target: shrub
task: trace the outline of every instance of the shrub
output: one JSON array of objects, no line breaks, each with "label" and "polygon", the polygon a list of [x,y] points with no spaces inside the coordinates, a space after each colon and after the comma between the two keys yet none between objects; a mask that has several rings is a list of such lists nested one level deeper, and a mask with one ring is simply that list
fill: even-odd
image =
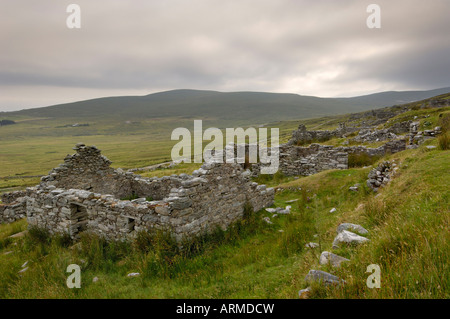
[{"label": "shrub", "polygon": [[438,144],[440,149],[442,150],[446,150],[450,149],[450,134],[449,132],[445,132],[447,133],[441,134],[438,138]]},{"label": "shrub", "polygon": [[92,233],[87,232],[83,232],[80,236],[81,249],[80,254],[87,259],[88,266],[98,269],[102,266],[107,266],[108,262],[115,262],[121,259],[126,256],[131,252],[131,248],[128,242],[117,241],[113,241],[109,242],[104,238]]},{"label": "shrub", "polygon": [[47,229],[36,226],[31,226],[28,231],[28,235],[31,241],[45,244],[49,244],[51,242],[51,238],[50,233]]},{"label": "shrub", "polygon": [[450,113],[442,113],[444,114],[440,114],[439,119],[437,125],[440,126],[443,134],[447,133],[450,129]]},{"label": "shrub", "polygon": [[133,193],[120,199],[121,200],[132,200],[137,199],[140,197],[137,194],[133,192]]},{"label": "shrub", "polygon": [[73,241],[69,233],[65,233],[63,234],[58,234],[54,236],[53,235],[52,241],[54,241],[58,246],[68,248],[66,247],[70,247],[73,243]]},{"label": "shrub", "polygon": [[369,156],[368,154],[364,153],[356,153],[352,154],[349,154],[348,159],[348,165],[350,168],[353,167],[360,167],[367,166],[371,165],[380,159],[380,156]]}]

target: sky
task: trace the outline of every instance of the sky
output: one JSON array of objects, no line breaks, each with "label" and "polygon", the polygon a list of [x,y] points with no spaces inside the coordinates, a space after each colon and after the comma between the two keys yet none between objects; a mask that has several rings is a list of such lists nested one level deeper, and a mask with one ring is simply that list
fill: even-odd
[{"label": "sky", "polygon": [[[450,0],[382,0],[320,0],[316,1],[290,0],[90,0],[0,0],[0,112],[51,105],[107,96],[140,95],[175,89],[197,89],[227,92],[250,91],[289,93],[327,97],[346,97],[393,90],[426,90],[450,86]],[[65,11],[71,3],[78,4],[81,10],[81,27],[70,29],[65,22],[71,14]],[[368,28],[366,21],[371,14],[365,10],[372,3],[379,5],[381,12],[381,28]]]}]

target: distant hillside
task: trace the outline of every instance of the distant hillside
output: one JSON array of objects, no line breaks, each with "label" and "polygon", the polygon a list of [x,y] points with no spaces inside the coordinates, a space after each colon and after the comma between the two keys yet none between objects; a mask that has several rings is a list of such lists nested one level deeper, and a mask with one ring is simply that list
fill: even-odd
[{"label": "distant hillside", "polygon": [[117,117],[142,119],[155,118],[177,117],[207,119],[218,119],[222,121],[245,122],[249,124],[263,123],[281,120],[307,118],[346,113],[356,112],[419,100],[445,93],[450,92],[450,87],[434,90],[424,91],[385,92],[363,96],[348,98],[323,98],[293,94],[253,92],[236,92],[226,93],[214,91],[186,90],[176,90],[156,93],[145,96],[108,97],[13,112],[1,113],[2,117],[13,116],[64,118],[108,118]]}]

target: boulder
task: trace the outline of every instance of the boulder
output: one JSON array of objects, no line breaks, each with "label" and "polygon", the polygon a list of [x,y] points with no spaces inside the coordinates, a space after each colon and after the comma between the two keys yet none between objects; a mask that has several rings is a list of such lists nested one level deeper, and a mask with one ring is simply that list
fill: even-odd
[{"label": "boulder", "polygon": [[337,233],[339,233],[345,230],[351,230],[360,234],[364,235],[368,234],[368,231],[366,229],[359,225],[350,223],[343,223],[339,225],[337,229]]},{"label": "boulder", "polygon": [[308,283],[318,282],[324,285],[338,285],[341,281],[342,280],[338,277],[323,271],[317,270],[310,270],[306,276],[304,280]]},{"label": "boulder", "polygon": [[332,253],[327,251],[323,251],[318,262],[322,265],[331,264],[332,267],[338,268],[342,262],[349,261],[349,259],[347,259],[338,255]]},{"label": "boulder", "polygon": [[349,245],[358,245],[368,241],[370,240],[366,238],[358,235],[352,232],[345,230],[341,231],[343,232],[338,233],[338,234],[335,238],[332,245],[333,248],[339,248],[339,245],[343,243]]}]

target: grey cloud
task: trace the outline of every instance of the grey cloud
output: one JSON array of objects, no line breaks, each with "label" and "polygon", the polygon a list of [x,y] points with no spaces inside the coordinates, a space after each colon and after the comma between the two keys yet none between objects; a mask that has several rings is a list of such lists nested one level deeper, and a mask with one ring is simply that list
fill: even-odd
[{"label": "grey cloud", "polygon": [[[70,30],[65,27],[66,3],[47,0],[29,2],[4,0],[0,4],[0,40],[2,47],[0,54],[0,110],[23,104],[17,94],[22,86],[24,93],[36,86],[65,102],[67,90],[72,88],[77,94],[81,89],[98,90],[99,96],[114,89],[118,96],[131,90],[191,88],[222,90],[247,90],[295,93],[324,96],[339,96],[374,92],[378,89],[425,89],[450,85],[447,74],[450,52],[450,20],[446,17],[450,8],[450,3],[444,0],[418,1],[375,1],[382,7],[382,29],[370,31],[365,24],[367,3],[355,0],[339,1],[252,0],[234,1],[202,0],[147,1],[137,0],[131,5],[119,0],[105,1],[77,0],[82,10],[82,29]],[[41,105],[38,101],[29,107]]]}]

